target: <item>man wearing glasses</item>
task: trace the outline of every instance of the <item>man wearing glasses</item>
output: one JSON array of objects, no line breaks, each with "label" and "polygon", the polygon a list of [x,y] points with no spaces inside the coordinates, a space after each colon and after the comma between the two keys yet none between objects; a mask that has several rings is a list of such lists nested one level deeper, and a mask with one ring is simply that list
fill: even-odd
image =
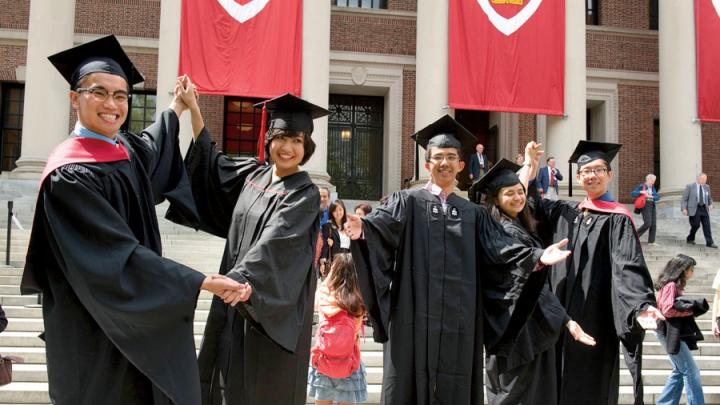
[{"label": "man wearing glasses", "polygon": [[[596,338],[597,346],[587,349],[565,332],[561,335],[557,352],[560,370],[559,387],[560,404],[604,405],[618,402],[619,364],[618,341],[622,342],[625,360],[633,378],[636,403],[642,403],[643,391],[641,376],[641,352],[645,329],[655,329],[657,320],[664,319],[656,308],[652,279],[645,264],[639,240],[634,228],[631,214],[623,205],[615,201],[607,190],[613,175],[610,164],[622,145],[608,143],[580,141],[570,159],[578,167],[576,178],[588,197],[580,203],[568,201],[537,200],[534,212],[548,243],[565,238],[569,239],[570,260],[553,266],[551,274],[551,288],[563,304],[569,316],[583,326],[586,333]],[[539,144],[533,148],[534,159],[539,159]]]},{"label": "man wearing glasses", "polygon": [[[454,193],[456,175],[465,167],[461,152],[470,148],[475,140],[470,132],[447,115],[412,136],[426,150],[425,167],[430,174],[430,181],[421,189],[399,191],[391,195],[386,203],[362,219],[349,213],[346,231],[354,241],[351,245],[361,287],[373,326],[375,340],[385,343],[382,403],[397,405],[416,405],[443,404],[466,405],[483,403],[483,343],[486,337],[499,335],[510,322],[504,314],[513,312],[508,303],[519,296],[530,273],[542,267],[540,263],[551,264],[564,260],[569,252],[560,250],[566,241],[552,246],[545,250],[526,247],[506,233],[485,209]],[[502,316],[488,310],[487,302],[507,309]],[[527,305],[526,320],[533,305]]]},{"label": "man wearing glasses", "polygon": [[158,120],[140,135],[119,133],[119,129],[127,117],[130,86],[144,80],[112,35],[67,50],[48,58],[71,85],[70,100],[78,119],[73,133],[50,154],[42,178],[21,286],[23,294],[42,292],[50,398],[54,404],[199,404],[201,399],[193,333],[193,320],[197,297],[201,289],[220,295],[229,289],[248,293],[244,285],[223,277],[205,275],[161,256],[161,242],[154,205],[168,199],[188,218],[197,218],[177,145],[178,117],[186,107],[176,98]]}]

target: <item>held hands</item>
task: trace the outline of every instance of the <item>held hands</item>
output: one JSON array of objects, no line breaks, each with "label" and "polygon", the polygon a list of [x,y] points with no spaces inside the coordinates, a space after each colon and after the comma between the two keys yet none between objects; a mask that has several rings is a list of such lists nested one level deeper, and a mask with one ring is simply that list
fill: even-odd
[{"label": "held hands", "polygon": [[570,319],[566,325],[570,334],[572,335],[575,340],[583,344],[590,346],[595,346],[596,342],[593,337],[585,333],[578,323]]},{"label": "held hands", "polygon": [[657,328],[657,321],[661,320],[665,320],[665,318],[659,310],[653,306],[649,306],[645,311],[640,312],[636,318],[640,326],[644,329],[649,330],[653,330]]},{"label": "held hands", "polygon": [[[206,277],[201,286],[201,289],[208,291],[221,298],[227,303],[234,302],[233,306],[242,301],[247,301],[252,293],[252,287],[247,283],[241,284],[234,280],[225,276],[219,274]],[[228,302],[225,298],[231,296],[233,299]]]},{"label": "held hands", "polygon": [[345,224],[344,223],[345,232],[351,240],[355,240],[359,239],[362,235],[363,231],[363,223],[360,217],[356,215],[352,214],[347,214],[347,218]]},{"label": "held hands", "polygon": [[543,254],[540,259],[540,262],[545,265],[553,265],[563,261],[571,254],[571,251],[561,249],[568,244],[568,239],[566,238],[558,242],[549,246],[544,250]]},{"label": "held hands", "polygon": [[530,163],[536,167],[539,165],[539,161],[540,157],[545,153],[541,150],[542,144],[534,142],[535,141],[530,141],[525,148],[525,161]]}]

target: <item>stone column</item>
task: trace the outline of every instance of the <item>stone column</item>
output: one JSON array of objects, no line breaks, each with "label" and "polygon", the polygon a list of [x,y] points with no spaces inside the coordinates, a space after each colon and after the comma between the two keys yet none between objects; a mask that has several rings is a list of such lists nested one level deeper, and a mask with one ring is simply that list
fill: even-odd
[{"label": "stone column", "polygon": [[[302,83],[302,98],[322,107],[328,108],[329,98],[330,43],[331,6],[329,1],[304,0],[303,5]],[[327,172],[328,148],[328,122],[327,117],[314,120],[314,131],[312,137],[317,146],[313,156],[304,167],[316,184],[330,186],[330,177]]]},{"label": "stone column", "polygon": [[[660,201],[666,207],[679,205],[679,198],[686,184],[693,182],[702,167],[701,153],[702,149],[701,127],[697,119],[696,65],[694,15],[693,2],[682,0],[664,0],[659,2],[659,61],[660,127],[661,193],[672,198],[664,198]],[[664,207],[660,206],[661,213]]]},{"label": "stone column", "polygon": [[[448,98],[448,1],[424,0],[419,0],[417,6],[416,75],[415,130],[420,129],[424,127],[450,112]],[[417,147],[419,167],[419,178],[413,182],[413,187],[419,183],[422,187],[430,177],[423,166],[426,152],[423,148]]]},{"label": "stone column", "polygon": [[[546,155],[555,157],[559,168],[566,178],[559,185],[567,191],[568,178],[572,178],[574,183],[574,173],[566,173],[568,169],[568,160],[578,141],[586,138],[586,43],[585,6],[584,2],[575,0],[566,0],[566,23],[565,80],[564,117],[547,116],[546,123],[546,140],[545,147]],[[574,188],[574,193],[583,193],[576,184]],[[563,195],[567,192],[560,191]]]},{"label": "stone column", "polygon": [[60,0],[46,1],[32,0],[30,4],[30,13],[28,34],[23,126],[21,155],[16,163],[18,167],[10,174],[10,178],[19,179],[39,179],[50,151],[68,135],[69,125],[69,85],[47,59],[48,56],[73,46],[75,6],[75,0]]},{"label": "stone column", "polygon": [[[158,65],[156,98],[157,114],[168,107],[173,98],[173,92],[176,79],[178,75],[181,25],[181,1],[171,0],[162,0],[159,31],[158,56]],[[189,110],[180,117],[180,147],[181,153],[185,154],[192,139],[192,129]]]}]

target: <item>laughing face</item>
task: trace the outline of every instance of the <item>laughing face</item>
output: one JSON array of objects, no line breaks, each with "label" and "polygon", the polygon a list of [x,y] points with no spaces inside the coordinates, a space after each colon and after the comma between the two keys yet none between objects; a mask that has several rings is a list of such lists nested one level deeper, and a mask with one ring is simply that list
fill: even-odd
[{"label": "laughing face", "polygon": [[287,136],[289,137],[278,136],[274,137],[271,142],[269,148],[270,157],[276,168],[276,174],[282,177],[297,172],[304,155],[304,134],[300,133],[296,136]]},{"label": "laughing face", "polygon": [[[91,92],[81,92],[71,91],[70,96],[72,106],[77,112],[79,121],[85,128],[102,135],[114,138],[127,117],[128,109],[128,101],[116,102],[116,97],[108,96],[104,101]],[[104,73],[92,73],[81,80],[80,87],[87,89],[101,88],[114,95],[116,91],[128,91],[128,85],[124,78],[116,75]]]}]

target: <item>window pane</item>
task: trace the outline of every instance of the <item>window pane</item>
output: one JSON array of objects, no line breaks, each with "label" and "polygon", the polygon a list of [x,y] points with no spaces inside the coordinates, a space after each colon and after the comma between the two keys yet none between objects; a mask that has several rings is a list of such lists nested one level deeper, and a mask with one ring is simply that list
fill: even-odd
[{"label": "window pane", "polygon": [[149,124],[155,121],[155,109],[153,108],[147,108],[145,111],[145,121]]}]

